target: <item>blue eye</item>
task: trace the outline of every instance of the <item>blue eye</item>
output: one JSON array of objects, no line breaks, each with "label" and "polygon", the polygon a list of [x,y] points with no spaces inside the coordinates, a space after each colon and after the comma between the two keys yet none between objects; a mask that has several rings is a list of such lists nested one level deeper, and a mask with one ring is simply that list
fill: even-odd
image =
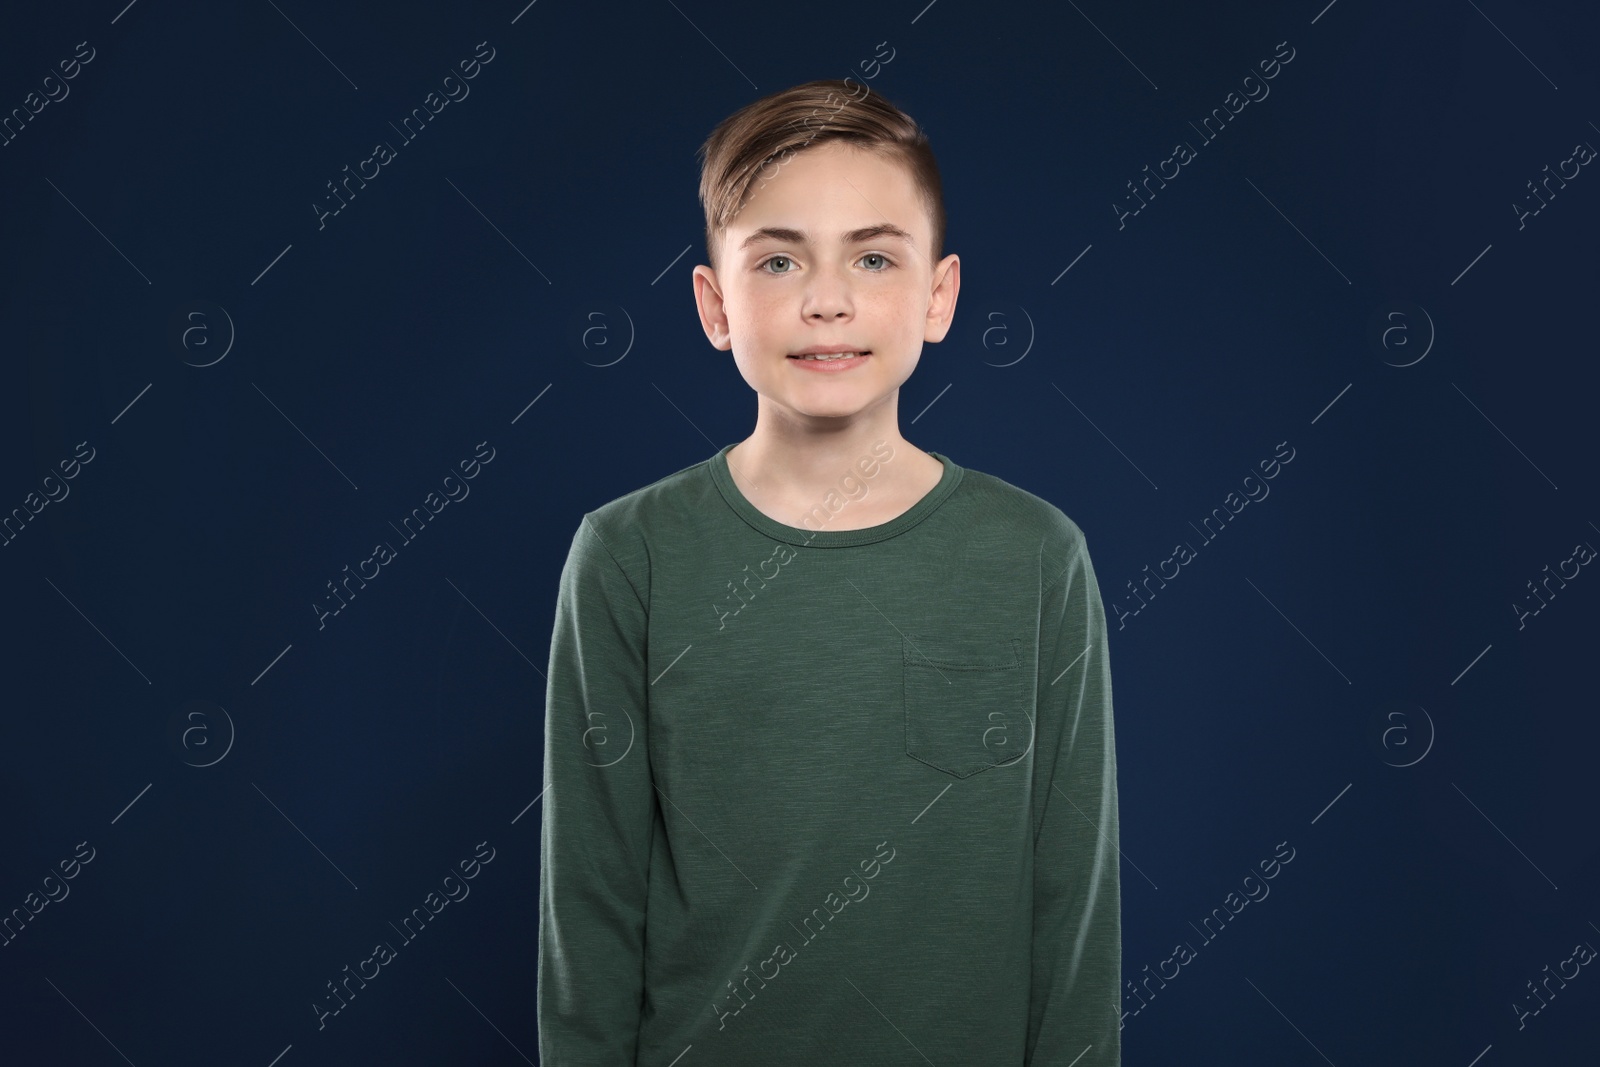
[{"label": "blue eye", "polygon": [[[765,269],[775,262],[782,261],[792,264],[792,259],[784,255],[775,255],[763,261],[757,267],[762,272],[772,274],[792,273],[792,270],[773,271]],[[867,253],[862,256],[861,260],[872,258],[882,261],[882,266],[868,269],[870,273],[882,273],[894,265],[893,261],[883,254],[879,253]]]}]

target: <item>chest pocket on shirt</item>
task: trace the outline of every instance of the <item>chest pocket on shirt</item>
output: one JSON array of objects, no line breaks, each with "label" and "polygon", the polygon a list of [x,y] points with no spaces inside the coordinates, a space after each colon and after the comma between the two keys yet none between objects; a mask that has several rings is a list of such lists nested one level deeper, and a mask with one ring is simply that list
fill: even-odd
[{"label": "chest pocket on shirt", "polygon": [[1019,639],[990,636],[970,638],[913,634],[903,636],[903,685],[906,755],[958,778],[967,778],[985,770],[1015,762],[1031,748],[1033,725],[1029,715],[1033,701]]}]

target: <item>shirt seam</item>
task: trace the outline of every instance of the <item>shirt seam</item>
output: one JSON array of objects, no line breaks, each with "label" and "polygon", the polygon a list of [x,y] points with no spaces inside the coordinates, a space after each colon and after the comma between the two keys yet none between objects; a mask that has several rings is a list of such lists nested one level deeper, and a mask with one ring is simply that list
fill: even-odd
[{"label": "shirt seam", "polygon": [[595,526],[591,521],[588,515],[584,515],[583,523],[599,543],[607,556],[627,583],[647,620],[649,614],[649,610],[632,578],[618,560]]},{"label": "shirt seam", "polygon": [[927,495],[940,494],[940,498],[922,515],[907,523],[906,518],[911,512],[927,504],[927,496],[899,516],[877,526],[855,530],[814,530],[791,526],[762,513],[740,494],[725,465],[718,466],[717,460],[727,452],[724,448],[707,461],[709,474],[715,489],[726,505],[745,524],[763,535],[796,547],[820,549],[855,548],[879,543],[903,536],[943,509],[958,490],[967,472],[947,456],[940,461],[948,464],[951,485],[941,490],[938,486]]},{"label": "shirt seam", "polygon": [[1077,562],[1083,549],[1081,542],[1067,562],[1044,589],[1041,599],[1047,597],[1066,577],[1068,573]]}]

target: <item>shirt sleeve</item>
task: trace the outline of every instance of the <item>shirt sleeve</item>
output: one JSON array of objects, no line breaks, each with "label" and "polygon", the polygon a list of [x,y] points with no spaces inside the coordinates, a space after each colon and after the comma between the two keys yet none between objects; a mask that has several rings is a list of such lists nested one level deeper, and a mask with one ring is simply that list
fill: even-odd
[{"label": "shirt sleeve", "polygon": [[1088,551],[1080,533],[1070,561],[1042,594],[1035,765],[1034,905],[1029,1026],[1024,1062],[1027,1067],[1116,1067],[1121,1063],[1121,954],[1119,828],[1110,670],[1104,609]]},{"label": "shirt sleeve", "polygon": [[634,1064],[644,990],[644,943],[650,854],[659,810],[648,756],[647,609],[637,590],[586,516],[576,533],[560,578],[547,678],[539,887],[539,938],[536,999],[540,1061],[550,1067],[617,1067]]}]

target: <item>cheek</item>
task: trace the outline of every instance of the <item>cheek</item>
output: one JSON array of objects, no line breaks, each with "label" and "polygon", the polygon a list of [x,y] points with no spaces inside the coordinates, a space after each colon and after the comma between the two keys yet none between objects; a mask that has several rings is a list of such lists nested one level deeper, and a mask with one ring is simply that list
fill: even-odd
[{"label": "cheek", "polygon": [[792,287],[773,285],[752,285],[743,292],[744,305],[757,315],[768,315],[790,304],[796,298],[791,294]]},{"label": "cheek", "polygon": [[879,322],[895,324],[896,328],[912,329],[920,326],[926,307],[925,294],[909,283],[896,286],[885,286],[864,296],[863,310],[868,311]]},{"label": "cheek", "polygon": [[736,306],[730,306],[730,320],[735,334],[755,343],[764,344],[771,340],[782,338],[793,331],[787,324],[787,319],[795,316],[795,309],[783,296],[773,293],[745,292]]},{"label": "cheek", "polygon": [[744,308],[742,316],[730,318],[731,335],[736,350],[741,349],[748,353],[762,350],[769,342],[770,329],[766,312],[759,308]]}]

